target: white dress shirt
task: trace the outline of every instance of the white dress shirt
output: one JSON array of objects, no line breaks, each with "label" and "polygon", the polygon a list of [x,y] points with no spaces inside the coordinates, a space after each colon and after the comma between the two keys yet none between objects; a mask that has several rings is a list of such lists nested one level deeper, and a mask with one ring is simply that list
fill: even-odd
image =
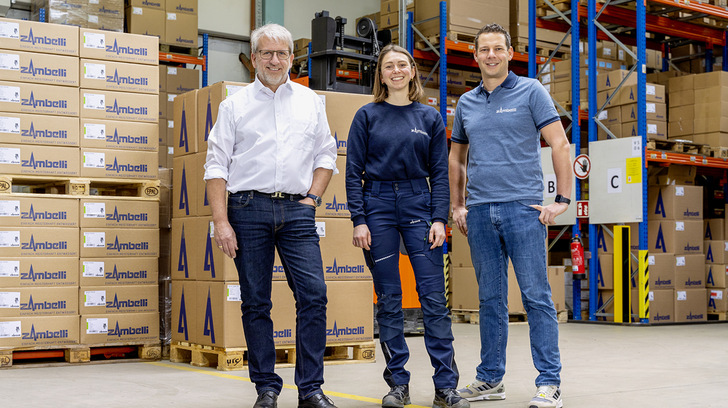
[{"label": "white dress shirt", "polygon": [[306,195],[312,185],[313,171],[317,168],[330,169],[337,173],[336,165],[337,145],[330,132],[323,102],[315,92],[288,79],[284,84],[280,85],[275,93],[261,83],[256,77],[254,83],[242,89],[220,103],[217,120],[209,135],[204,180],[220,178],[227,180],[227,190],[232,193],[240,191],[255,190],[266,193],[280,192]]}]

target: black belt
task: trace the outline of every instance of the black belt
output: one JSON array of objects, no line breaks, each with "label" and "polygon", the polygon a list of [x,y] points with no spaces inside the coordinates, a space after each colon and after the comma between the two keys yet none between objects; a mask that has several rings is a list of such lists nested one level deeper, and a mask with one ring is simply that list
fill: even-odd
[{"label": "black belt", "polygon": [[254,190],[247,191],[240,191],[233,194],[248,195],[255,195],[269,198],[274,199],[282,199],[284,200],[299,201],[306,197],[299,194],[293,194],[280,192],[270,193],[266,193]]}]

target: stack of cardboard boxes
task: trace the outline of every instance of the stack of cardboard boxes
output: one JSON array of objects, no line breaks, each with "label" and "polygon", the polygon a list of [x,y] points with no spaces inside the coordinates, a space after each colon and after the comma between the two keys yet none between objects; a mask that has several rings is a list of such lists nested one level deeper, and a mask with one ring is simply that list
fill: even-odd
[{"label": "stack of cardboard boxes", "polygon": [[726,231],[726,226],[725,219],[705,219],[704,222],[705,231],[704,235],[705,257],[705,285],[707,289],[707,309],[708,313],[724,313],[728,312],[728,271],[728,231]]},{"label": "stack of cardboard boxes", "polygon": [[124,0],[99,0],[77,1],[41,0],[31,0],[31,19],[35,21],[40,21],[41,9],[45,9],[45,21],[56,24],[71,25],[86,28],[122,32],[124,27]]},{"label": "stack of cardboard boxes", "polygon": [[130,33],[149,35],[158,37],[160,44],[165,44],[188,48],[198,48],[198,0],[129,0],[125,12],[127,24],[126,31]]},{"label": "stack of cardboard boxes", "polygon": [[[132,179],[140,184],[157,178],[157,117],[148,113],[157,111],[157,40],[153,38],[52,24],[0,19],[3,32],[15,34],[0,39],[3,76],[10,80],[0,83],[0,132],[5,143],[0,146],[0,170],[15,189],[0,200],[0,299],[1,320],[0,341],[1,345],[46,347],[78,343],[96,345],[124,342],[149,343],[159,340],[157,305],[158,203],[154,199],[94,196],[95,191],[81,198],[67,187],[64,195],[27,195],[21,189],[23,176],[46,176],[49,180],[82,177],[93,180]],[[28,41],[33,37],[46,39],[42,41]]]},{"label": "stack of cardboard boxes", "polygon": [[172,161],[174,154],[173,139],[174,141],[174,101],[177,95],[198,89],[200,84],[200,70],[192,69],[182,67],[166,66],[160,66],[159,73],[159,143],[160,147],[159,152],[159,167],[172,168]]},{"label": "stack of cardboard boxes", "polygon": [[728,110],[728,72],[717,71],[715,72],[691,75],[683,78],[693,78],[694,96],[694,122],[692,140],[697,143],[707,144],[713,147],[728,147]]}]

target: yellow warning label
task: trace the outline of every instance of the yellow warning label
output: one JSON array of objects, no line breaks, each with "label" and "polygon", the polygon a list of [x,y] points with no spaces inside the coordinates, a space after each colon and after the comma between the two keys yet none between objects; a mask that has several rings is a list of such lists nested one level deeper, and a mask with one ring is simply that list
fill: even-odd
[{"label": "yellow warning label", "polygon": [[633,158],[626,158],[626,180],[627,184],[638,184],[642,183],[642,157],[635,157]]}]

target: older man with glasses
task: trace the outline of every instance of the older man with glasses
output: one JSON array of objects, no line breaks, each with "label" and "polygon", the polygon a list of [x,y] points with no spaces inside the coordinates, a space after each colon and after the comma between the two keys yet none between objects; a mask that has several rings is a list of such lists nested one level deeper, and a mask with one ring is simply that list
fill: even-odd
[{"label": "older man with glasses", "polygon": [[250,378],[255,384],[258,395],[254,408],[275,408],[283,385],[281,377],[274,373],[276,356],[271,315],[272,273],[276,248],[282,262],[288,283],[294,295],[297,313],[295,382],[298,387],[298,408],[335,408],[333,402],[323,394],[323,360],[326,342],[326,311],[327,299],[318,236],[315,224],[315,211],[336,167],[336,145],[329,128],[322,100],[311,90],[289,80],[288,72],[292,62],[293,41],[290,32],[280,25],[268,24],[253,31],[251,35],[252,62],[256,70],[256,81],[220,103],[217,121],[209,136],[205,178],[213,215],[216,242],[223,252],[235,260],[241,288],[243,326],[248,348]]}]

